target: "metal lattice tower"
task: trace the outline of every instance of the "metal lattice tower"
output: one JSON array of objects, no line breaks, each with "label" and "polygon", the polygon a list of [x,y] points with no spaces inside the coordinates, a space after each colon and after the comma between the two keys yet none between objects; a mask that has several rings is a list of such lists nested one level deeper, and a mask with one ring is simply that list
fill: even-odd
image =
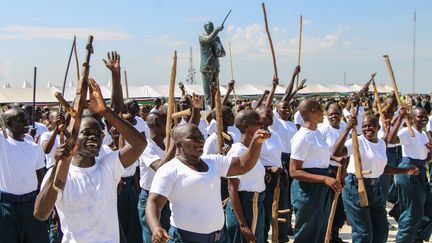
[{"label": "metal lattice tower", "polygon": [[188,76],[186,80],[186,83],[189,84],[195,84],[196,82],[195,78],[195,74],[196,72],[194,67],[193,60],[192,47],[190,47],[190,54],[189,61]]}]

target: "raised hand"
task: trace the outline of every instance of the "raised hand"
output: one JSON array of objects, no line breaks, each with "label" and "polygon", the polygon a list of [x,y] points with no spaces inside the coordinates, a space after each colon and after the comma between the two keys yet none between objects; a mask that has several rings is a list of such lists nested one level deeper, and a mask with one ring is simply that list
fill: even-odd
[{"label": "raised hand", "polygon": [[347,122],[347,127],[351,129],[355,126],[357,125],[357,120],[356,116],[350,116]]},{"label": "raised hand", "polygon": [[103,61],[108,69],[109,69],[113,72],[120,72],[120,55],[115,52],[108,52],[107,55],[107,60],[105,59],[103,59]]},{"label": "raised hand", "polygon": [[275,76],[274,75],[272,82],[272,86],[275,87],[279,84],[279,79]]},{"label": "raised hand", "polygon": [[298,85],[297,87],[297,91],[301,90],[305,88],[306,88],[305,82],[306,84],[307,79],[303,79]]},{"label": "raised hand", "polygon": [[293,76],[295,76],[299,74],[301,70],[300,66],[298,66],[300,65],[296,66],[293,72]]},{"label": "raised hand", "polygon": [[98,113],[102,113],[106,111],[108,109],[105,102],[101,91],[99,86],[94,79],[90,78],[89,78],[88,82],[89,84],[90,98],[90,102],[88,106],[89,109],[94,112]]},{"label": "raised hand", "polygon": [[228,82],[228,88],[230,91],[234,90],[235,81],[233,80],[232,80]]},{"label": "raised hand", "polygon": [[263,129],[260,129],[256,131],[253,138],[254,141],[261,144],[264,143],[265,140],[271,137],[271,133]]},{"label": "raised hand", "polygon": [[269,90],[265,90],[264,93],[264,95],[267,95],[271,92]]},{"label": "raised hand", "polygon": [[188,96],[188,98],[190,102],[191,105],[195,108],[200,109],[202,107],[203,101],[203,97],[194,93],[192,93],[192,96]]},{"label": "raised hand", "polygon": [[54,154],[54,157],[56,161],[63,160],[69,160],[73,155],[76,151],[77,146],[76,145],[73,149],[66,143],[64,143],[57,147]]}]

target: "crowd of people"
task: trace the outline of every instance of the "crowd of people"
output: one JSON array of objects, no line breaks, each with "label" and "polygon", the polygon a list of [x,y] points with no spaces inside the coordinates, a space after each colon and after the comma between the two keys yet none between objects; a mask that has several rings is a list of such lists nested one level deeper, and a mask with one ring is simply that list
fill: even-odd
[{"label": "crowd of people", "polygon": [[[313,98],[298,99],[293,96],[305,84],[295,87],[294,81],[301,68],[296,66],[284,97],[278,100],[273,95],[279,81],[276,77],[272,82],[272,89],[264,93],[258,101],[228,100],[235,84],[231,81],[222,102],[222,134],[219,134],[215,107],[203,111],[203,97],[189,93],[180,85],[183,95],[178,103],[178,110],[191,110],[178,119],[167,120],[166,107],[161,99],[156,99],[153,107],[145,106],[132,99],[125,101],[123,114],[118,114],[106,104],[98,85],[93,79],[89,79],[90,101],[83,113],[76,145],[72,147],[67,143],[69,115],[56,107],[40,109],[27,104],[9,104],[2,117],[5,126],[0,138],[0,243],[43,242],[116,242],[129,243],[154,242],[289,242],[289,234],[298,242],[324,242],[334,194],[342,193],[332,223],[330,243],[344,242],[337,235],[344,224],[349,223],[352,228],[352,242],[387,242],[389,228],[386,206],[392,206],[391,214],[398,222],[397,242],[407,243],[428,241],[432,231],[432,213],[431,174],[426,173],[432,147],[429,97],[424,97],[425,102],[408,102],[409,106],[399,106],[394,94],[387,94],[378,102],[386,109],[379,115],[376,103],[368,96],[361,97]],[[359,188],[354,157],[357,149],[365,172],[363,180],[369,202],[368,206],[360,205]],[[55,190],[53,186],[60,161],[71,161],[66,183],[62,191]],[[112,72],[119,72],[121,66],[109,64],[120,60],[109,58],[107,66]],[[172,124],[169,138],[166,129],[167,123]],[[222,136],[224,145],[221,150],[218,141]],[[337,178],[338,170],[342,170],[342,179]],[[211,87],[210,93],[215,94],[215,87]]]}]

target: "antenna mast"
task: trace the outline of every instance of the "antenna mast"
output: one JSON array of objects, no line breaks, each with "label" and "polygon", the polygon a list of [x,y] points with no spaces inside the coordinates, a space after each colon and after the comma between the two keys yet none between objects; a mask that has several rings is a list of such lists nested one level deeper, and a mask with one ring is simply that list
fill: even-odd
[{"label": "antenna mast", "polygon": [[189,84],[195,84],[196,82],[195,78],[195,74],[196,72],[194,67],[193,60],[192,47],[190,47],[190,54],[189,61],[188,76],[186,80],[186,83]]}]

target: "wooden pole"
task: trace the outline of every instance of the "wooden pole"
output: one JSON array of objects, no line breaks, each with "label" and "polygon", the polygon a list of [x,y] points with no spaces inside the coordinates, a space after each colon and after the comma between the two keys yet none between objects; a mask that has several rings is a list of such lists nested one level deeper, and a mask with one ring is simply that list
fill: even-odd
[{"label": "wooden pole", "polygon": [[[302,35],[302,15],[300,15],[300,27],[299,34],[298,51],[298,66],[300,66],[301,54]],[[296,82],[296,86],[298,86],[299,80],[299,73],[297,76]]]},{"label": "wooden pole", "polygon": [[[325,238],[325,243],[329,243],[331,238],[331,232],[333,224],[334,218],[336,211],[339,197],[341,192],[339,191],[337,192],[335,192],[334,197],[332,203],[330,214],[328,221]],[[343,167],[341,164],[338,168],[336,178],[337,181],[341,182],[341,179]]]},{"label": "wooden pole", "polygon": [[278,222],[279,212],[278,212],[280,193],[280,174],[277,174],[277,181],[276,186],[274,190],[274,195],[272,205],[272,216],[271,214],[272,220],[271,224],[272,230],[272,242],[278,242],[278,233],[279,235]]},{"label": "wooden pole", "polygon": [[[257,223],[259,213],[258,206],[258,200],[259,194],[258,192],[254,192],[253,199],[252,204],[253,202],[252,209],[253,213],[252,218],[251,230],[254,235],[256,235],[255,234]],[[253,243],[252,241],[249,243]]]},{"label": "wooden pole", "polygon": [[[403,105],[400,98],[398,89],[394,74],[389,57],[388,55],[383,55],[385,63],[386,63],[388,71],[389,72],[396,98],[399,105],[401,106]],[[411,136],[411,137],[415,137],[415,134],[412,128],[412,125],[410,120],[408,117],[405,120],[407,127]]]},{"label": "wooden pole", "polygon": [[217,76],[215,86],[216,91],[214,101],[215,99],[216,119],[217,128],[218,148],[218,152],[219,154],[223,154],[224,141],[223,134],[223,119],[222,110],[221,97],[219,85],[219,79]]},{"label": "wooden pole", "polygon": [[[229,41],[229,52],[230,64],[231,76],[231,80],[234,80],[233,69],[232,55],[231,46],[230,42]],[[232,93],[233,91],[234,101],[234,105],[236,105],[237,101],[237,96],[236,96],[234,88],[233,87]]]},{"label": "wooden pole", "polygon": [[35,127],[35,118],[36,102],[36,90],[37,68],[38,67],[34,66],[34,74],[33,91],[33,95],[32,106],[33,104],[32,111],[32,125],[34,129]]},{"label": "wooden pole", "polygon": [[128,84],[127,74],[126,69],[124,72],[125,84],[126,98],[129,99],[129,95]]},{"label": "wooden pole", "polygon": [[376,85],[374,80],[373,79],[372,83],[374,95],[377,108],[380,115],[384,131],[388,130],[387,129],[387,124],[386,124],[382,109],[381,103],[380,102],[378,93]]},{"label": "wooden pole", "polygon": [[174,92],[176,76],[177,60],[177,53],[178,52],[174,51],[173,62],[171,72],[169,87],[169,97],[167,111],[166,133],[166,144],[165,151],[169,150],[170,144],[171,125],[172,123],[172,115],[174,112],[175,101]]},{"label": "wooden pole", "polygon": [[[352,131],[352,140],[353,150],[355,165],[355,172],[358,184],[358,190],[360,202],[360,206],[363,207],[368,206],[368,200],[367,193],[365,188],[363,176],[363,172],[359,148],[359,143],[358,139],[357,126],[353,126]],[[356,111],[353,104],[351,110],[352,116],[356,116]]]},{"label": "wooden pole", "polygon": [[273,63],[274,70],[274,74],[275,78],[278,78],[278,74],[276,60],[275,54],[271,37],[268,26],[266,10],[264,0],[262,3],[263,14],[264,14],[265,27],[271,50]]}]

